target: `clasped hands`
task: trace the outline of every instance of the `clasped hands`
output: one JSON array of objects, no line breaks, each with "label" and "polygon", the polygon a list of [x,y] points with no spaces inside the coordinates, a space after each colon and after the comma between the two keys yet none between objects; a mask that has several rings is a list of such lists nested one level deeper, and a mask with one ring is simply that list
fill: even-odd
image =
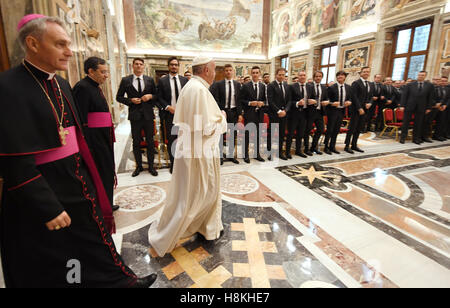
[{"label": "clasped hands", "polygon": [[260,108],[264,106],[266,104],[262,101],[251,101],[250,104],[250,106],[255,107],[256,107]]},{"label": "clasped hands", "polygon": [[146,102],[152,99],[153,99],[153,95],[152,94],[148,94],[146,95],[145,95],[140,98],[133,98],[132,97],[131,102],[134,104],[138,105],[142,103],[142,102]]}]

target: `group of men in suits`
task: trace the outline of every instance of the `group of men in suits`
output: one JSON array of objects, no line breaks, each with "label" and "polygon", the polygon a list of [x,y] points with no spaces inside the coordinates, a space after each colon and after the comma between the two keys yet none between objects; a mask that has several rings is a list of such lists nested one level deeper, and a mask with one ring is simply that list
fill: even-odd
[{"label": "group of men in suits", "polygon": [[[405,112],[400,142],[405,142],[410,122],[414,120],[413,143],[430,142],[431,124],[436,121],[436,127],[432,139],[443,141],[450,137],[450,118],[448,106],[450,97],[447,77],[443,77],[435,86],[426,81],[426,72],[420,72],[417,81],[411,81],[401,87],[387,76],[382,83],[382,76],[378,74],[374,76],[374,82],[369,81],[370,67],[362,68],[358,79],[350,85],[345,83],[347,76],[347,72],[339,71],[336,75],[336,82],[329,85],[322,84],[323,72],[319,71],[315,72],[312,80],[308,82],[306,72],[300,71],[294,83],[290,84],[286,83],[286,71],[283,67],[276,71],[275,80],[271,82],[268,72],[261,76],[261,69],[255,65],[251,70],[251,80],[244,84],[234,79],[234,69],[230,63],[224,66],[225,79],[212,84],[210,90],[220,109],[226,113],[229,130],[224,136],[229,148],[221,162],[228,161],[239,164],[236,154],[238,132],[244,124],[244,162],[250,163],[249,144],[253,142],[255,149],[253,158],[261,162],[265,161],[261,154],[261,135],[267,135],[267,147],[268,159],[272,160],[272,136],[278,136],[278,157],[284,160],[291,159],[291,148],[295,137],[295,154],[305,158],[314,154],[322,155],[319,145],[319,139],[325,133],[324,152],[330,155],[340,153],[336,148],[336,139],[341,130],[345,115],[351,117],[344,148],[347,153],[364,152],[358,145],[359,135],[370,130],[380,131],[383,127],[383,109],[388,108],[394,109],[398,107]],[[133,149],[137,165],[132,177],[136,176],[143,171],[140,145],[142,129],[147,140],[153,140],[154,130],[153,124],[154,116],[153,107],[159,107],[163,137],[167,140],[172,173],[177,132],[172,123],[178,97],[188,79],[179,75],[179,60],[172,56],[168,61],[169,74],[161,78],[157,86],[152,78],[143,74],[145,65],[143,59],[134,59],[133,64],[133,75],[123,78],[117,96],[118,101],[130,107],[129,118],[132,127]],[[154,156],[153,142],[148,142],[147,148],[149,161],[153,162]],[[150,162],[149,171],[154,177],[158,173]],[[269,125],[263,125],[265,114],[269,117]],[[313,132],[312,142],[310,145],[310,137]],[[222,152],[224,143],[220,142]]]}]

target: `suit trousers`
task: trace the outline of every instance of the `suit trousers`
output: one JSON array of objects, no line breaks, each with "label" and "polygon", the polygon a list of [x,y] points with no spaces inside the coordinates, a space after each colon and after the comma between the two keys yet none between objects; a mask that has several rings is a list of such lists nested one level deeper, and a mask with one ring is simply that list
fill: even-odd
[{"label": "suit trousers", "polygon": [[316,130],[315,135],[314,133],[313,141],[311,146],[311,150],[315,150],[318,146],[319,140],[324,131],[324,125],[323,116],[319,110],[315,109],[308,111],[307,120],[307,125],[305,133],[305,149],[308,150],[309,146],[309,135],[313,128],[313,124],[315,124]]},{"label": "suit trousers", "polygon": [[274,128],[271,128],[271,132],[272,133],[268,134],[267,140],[268,144],[268,150],[270,153],[272,146],[272,134],[276,135],[275,134],[275,132],[278,132],[278,139],[279,153],[277,154],[281,154],[286,133],[287,124],[288,120],[287,121],[287,116],[282,118],[279,117],[278,114],[271,112],[269,116],[270,118],[270,125],[274,124]]},{"label": "suit trousers", "polygon": [[336,144],[336,140],[341,128],[344,116],[344,109],[337,109],[339,110],[334,110],[328,111],[327,115],[328,119],[327,130],[325,138],[325,148],[331,149],[329,150],[335,149]]},{"label": "suit trousers", "polygon": [[142,119],[140,120],[131,120],[131,127],[133,143],[133,151],[136,163],[138,167],[142,167],[142,160],[141,145],[140,145],[142,138],[141,132],[144,130],[145,139],[147,143],[147,152],[149,167],[153,167],[154,157],[154,129],[153,120],[148,120]]},{"label": "suit trousers", "polygon": [[424,120],[425,112],[421,112],[405,110],[403,121],[403,124],[401,130],[401,140],[405,140],[407,136],[409,127],[409,124],[412,118],[413,113],[415,118],[414,117],[413,137],[413,141],[418,142],[422,141],[421,140],[422,134],[422,129]]},{"label": "suit trousers", "polygon": [[438,111],[436,117],[436,127],[433,136],[434,138],[445,137],[446,135],[446,131],[445,131],[448,119],[447,118],[446,110],[444,111]]},{"label": "suit trousers", "polygon": [[[225,144],[225,139],[228,146],[228,152],[226,156],[228,158],[234,158],[234,149],[236,148],[237,144],[237,130],[235,130],[232,137],[231,135],[229,139],[226,139],[226,134],[228,133],[223,134],[223,138],[219,144],[220,150],[221,155],[223,155],[223,148]],[[225,109],[226,114],[227,118],[228,126],[233,126],[233,128],[235,128],[238,121],[238,117],[239,117],[237,110],[237,108],[233,108],[231,109]]]},{"label": "suit trousers", "polygon": [[360,133],[362,132],[366,123],[367,115],[367,111],[365,110],[366,113],[364,115],[360,115],[358,111],[356,110],[355,110],[352,115],[350,121],[349,130],[346,136],[345,143],[346,146],[357,147],[357,143],[359,138]]},{"label": "suit trousers", "polygon": [[425,139],[430,137],[432,128],[432,123],[436,118],[438,114],[438,110],[435,108],[434,108],[427,114],[425,114],[424,119],[424,123],[423,123],[421,139]]},{"label": "suit trousers", "polygon": [[296,153],[301,153],[301,148],[302,140],[303,140],[306,132],[307,122],[307,114],[306,109],[300,112],[296,110],[288,117],[287,121],[288,129],[288,133],[286,143],[286,154],[287,156],[290,152],[294,135],[295,133],[296,145]]}]

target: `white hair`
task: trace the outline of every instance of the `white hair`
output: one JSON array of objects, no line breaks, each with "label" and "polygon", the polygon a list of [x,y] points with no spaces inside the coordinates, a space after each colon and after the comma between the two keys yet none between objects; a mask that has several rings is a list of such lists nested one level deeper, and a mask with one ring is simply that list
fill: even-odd
[{"label": "white hair", "polygon": [[55,23],[62,27],[66,31],[65,25],[61,19],[56,17],[44,17],[42,18],[35,19],[29,22],[19,31],[18,36],[18,40],[21,47],[25,52],[27,48],[26,43],[26,39],[28,36],[32,36],[37,39],[40,40],[45,33],[47,29],[47,23]]}]

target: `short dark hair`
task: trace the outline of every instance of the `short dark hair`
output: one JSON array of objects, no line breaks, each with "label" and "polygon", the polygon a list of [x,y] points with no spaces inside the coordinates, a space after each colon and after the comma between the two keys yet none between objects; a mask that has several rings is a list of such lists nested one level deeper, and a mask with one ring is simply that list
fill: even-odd
[{"label": "short dark hair", "polygon": [[278,68],[276,71],[276,75],[278,75],[280,71],[284,71],[286,73],[287,72],[285,68]]},{"label": "short dark hair", "polygon": [[251,70],[254,71],[252,70],[258,69],[260,72],[260,67],[258,66],[253,66]]},{"label": "short dark hair", "polygon": [[321,74],[322,78],[324,75],[325,74],[321,71],[315,71],[313,75],[314,78],[317,74]]},{"label": "short dark hair", "polygon": [[362,71],[366,69],[370,69],[370,67],[366,66],[364,67],[362,67],[360,73],[362,73]]},{"label": "short dark hair", "polygon": [[444,75],[442,76],[441,77],[441,78],[448,79],[449,79],[449,77]]},{"label": "short dark hair", "polygon": [[169,66],[170,66],[170,62],[173,62],[171,61],[176,60],[179,65],[179,59],[177,57],[173,56],[169,58],[167,64]]},{"label": "short dark hair", "polygon": [[423,70],[418,73],[423,73],[428,74],[428,72]]},{"label": "short dark hair", "polygon": [[264,73],[263,75],[263,79],[265,76],[271,75],[268,73]]},{"label": "short dark hair", "polygon": [[224,69],[229,68],[229,67],[233,68],[234,67],[230,64],[225,64]]},{"label": "short dark hair", "polygon": [[145,63],[144,59],[140,58],[134,58],[132,64],[133,62],[133,66],[137,60],[138,61],[139,61],[145,64]]},{"label": "short dark hair", "polygon": [[191,73],[190,71],[186,71],[184,74],[184,75],[188,74],[192,74]]},{"label": "short dark hair", "polygon": [[98,57],[89,57],[84,63],[84,70],[85,74],[89,74],[89,69],[93,69],[95,71],[97,70],[99,65],[105,65],[106,63],[107,62],[103,59]]},{"label": "short dark hair", "polygon": [[342,71],[338,71],[336,74],[336,77],[343,75],[346,77],[347,77],[348,73],[344,71],[340,70]]}]

